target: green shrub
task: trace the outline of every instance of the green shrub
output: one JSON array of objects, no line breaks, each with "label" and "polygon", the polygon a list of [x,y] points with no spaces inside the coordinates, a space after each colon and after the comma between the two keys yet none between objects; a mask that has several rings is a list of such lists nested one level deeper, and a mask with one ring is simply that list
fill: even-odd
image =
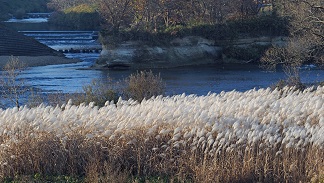
[{"label": "green shrub", "polygon": [[19,8],[21,9],[16,10],[13,15],[15,18],[19,19],[23,19],[26,13],[25,9]]},{"label": "green shrub", "polygon": [[279,17],[275,15],[265,15],[263,16],[253,17],[253,18],[228,22],[228,26],[237,31],[238,33],[243,34],[249,36],[285,36],[289,35],[289,19],[285,17]]},{"label": "green shrub", "polygon": [[181,36],[193,35],[194,36],[200,36],[204,37],[208,39],[217,40],[224,40],[233,39],[237,38],[238,34],[237,35],[237,30],[233,29],[227,24],[217,24],[213,25],[209,24],[200,24],[196,25],[192,25],[194,26],[189,25],[184,28],[180,31]]},{"label": "green shrub", "polygon": [[251,61],[256,61],[260,59],[260,58],[269,47],[268,45],[259,45],[255,44],[250,47],[246,48],[245,47],[231,46],[224,49],[223,52],[227,57],[236,59],[240,60]]},{"label": "green shrub", "polygon": [[57,26],[64,27],[69,27],[70,29],[89,30],[95,30],[99,28],[99,17],[98,13],[94,12],[67,12],[69,13],[61,12],[55,12],[57,13],[53,13],[49,20],[49,23]]},{"label": "green shrub", "polygon": [[65,11],[64,9],[64,13],[93,13],[97,12],[94,10],[96,10],[94,6],[90,6],[89,4],[80,4],[80,5],[66,9]]}]

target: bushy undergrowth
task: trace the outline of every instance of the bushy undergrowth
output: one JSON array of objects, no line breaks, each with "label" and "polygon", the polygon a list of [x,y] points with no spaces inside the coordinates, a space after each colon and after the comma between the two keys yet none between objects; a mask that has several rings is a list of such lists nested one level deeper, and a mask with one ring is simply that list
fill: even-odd
[{"label": "bushy undergrowth", "polygon": [[81,30],[95,30],[99,29],[100,23],[100,19],[99,15],[95,10],[95,8],[88,5],[82,4],[81,5],[71,8],[67,9],[64,11],[60,12],[56,12],[50,17],[49,22],[51,24],[55,24],[53,25],[64,27],[68,27],[72,29]]},{"label": "bushy undergrowth", "polygon": [[255,17],[249,18],[251,19],[237,20],[229,23],[232,28],[236,29],[239,33],[244,34],[250,36],[288,36],[289,34],[289,19],[286,17],[281,17],[274,14],[270,15],[267,15]]},{"label": "bushy undergrowth", "polygon": [[287,87],[280,90],[262,89],[243,92],[223,92],[219,94],[210,94],[206,96],[184,95],[178,95],[170,97],[154,97],[138,103],[133,100],[119,100],[116,104],[107,102],[104,107],[100,108],[90,105],[72,105],[71,100],[67,105],[52,107],[43,105],[33,108],[23,107],[0,110],[0,180],[13,180],[16,176],[37,175],[44,177],[61,176],[76,177],[87,182],[129,182],[150,180],[155,177],[159,180],[167,182],[316,182],[323,181],[324,167],[324,130],[324,87],[308,88],[301,92]]},{"label": "bushy undergrowth", "polygon": [[256,61],[260,59],[263,54],[269,47],[268,45],[252,45],[252,46],[247,48],[235,46],[226,47],[223,51],[223,54],[230,58],[247,61]]},{"label": "bushy undergrowth", "polygon": [[158,32],[151,32],[140,30],[133,29],[121,30],[115,32],[102,30],[101,33],[101,42],[105,44],[117,44],[123,41],[144,41],[152,44],[157,45],[169,44],[170,40],[177,38],[181,38],[187,36],[201,36],[213,40],[232,40],[237,38],[241,35],[248,36],[281,36],[288,35],[288,20],[284,18],[278,17],[274,15],[270,16],[261,16],[249,19],[239,20],[233,20],[226,23],[220,24],[199,24],[179,25],[171,26],[165,29]]},{"label": "bushy undergrowth", "polygon": [[[114,83],[111,78],[109,78],[102,80],[93,80],[90,84],[83,86],[83,91],[79,93],[66,93],[58,92],[43,94],[36,90],[29,90],[31,91],[27,102],[27,106],[34,107],[39,105],[43,103],[47,105],[54,106],[61,105],[68,102],[71,98],[75,105],[83,104],[87,105],[91,103],[96,106],[103,107],[107,101],[115,104],[121,97],[126,100],[131,99],[140,102],[144,99],[148,99],[154,96],[163,95],[165,94],[165,87],[166,85],[159,75],[154,74],[152,71],[140,71]],[[20,95],[15,98],[21,97]]]},{"label": "bushy undergrowth", "polygon": [[138,101],[142,101],[144,98],[148,99],[154,96],[163,95],[165,92],[165,84],[161,78],[160,75],[154,75],[152,71],[141,71],[134,74],[133,74],[128,77],[124,80],[125,85],[127,86],[123,89],[124,95],[126,98],[130,99],[130,98]]}]

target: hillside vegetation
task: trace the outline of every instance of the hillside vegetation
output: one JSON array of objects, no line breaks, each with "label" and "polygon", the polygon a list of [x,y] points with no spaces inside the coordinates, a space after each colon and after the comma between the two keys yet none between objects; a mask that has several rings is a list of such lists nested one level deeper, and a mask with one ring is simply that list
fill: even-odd
[{"label": "hillside vegetation", "polygon": [[81,30],[95,30],[99,29],[100,23],[100,19],[99,15],[96,11],[95,7],[91,5],[87,4],[81,4],[79,5],[67,8],[61,11],[62,10],[60,10],[56,12],[50,17],[49,22],[57,26],[68,27],[72,29]]},{"label": "hillside vegetation", "polygon": [[48,11],[47,6],[47,2],[48,4],[49,0],[27,0],[29,1],[23,0],[0,0],[0,5],[1,3],[0,10],[0,20],[8,19],[12,15],[17,18],[21,18],[25,13],[34,12],[44,12]]}]

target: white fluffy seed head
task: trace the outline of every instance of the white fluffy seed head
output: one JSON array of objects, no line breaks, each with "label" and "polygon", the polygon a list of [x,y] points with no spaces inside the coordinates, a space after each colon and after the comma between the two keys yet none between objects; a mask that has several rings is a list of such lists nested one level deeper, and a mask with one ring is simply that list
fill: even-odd
[{"label": "white fluffy seed head", "polygon": [[[171,144],[182,140],[193,148],[214,147],[216,151],[220,147],[229,147],[233,144],[239,146],[243,144],[256,145],[263,143],[267,145],[278,145],[289,148],[299,147],[301,148],[311,144],[320,148],[324,145],[324,104],[324,87],[318,87],[316,91],[306,90],[297,94],[296,92],[288,88],[284,88],[281,92],[273,91],[269,89],[251,90],[244,92],[231,91],[218,94],[210,94],[206,96],[186,95],[180,95],[169,97],[157,97],[138,103],[132,100],[124,101],[120,97],[116,105],[108,102],[101,108],[96,108],[93,103],[87,105],[73,106],[71,99],[67,104],[60,107],[52,107],[42,104],[35,108],[29,108],[25,107],[0,110],[0,135],[13,139],[21,126],[29,126],[33,132],[29,134],[37,139],[38,130],[56,133],[57,137],[61,139],[66,135],[78,129],[87,129],[83,133],[88,140],[103,135],[111,140],[126,140],[134,129],[148,129],[143,135],[145,139],[151,140],[172,139]],[[117,138],[117,134],[123,134],[122,138]]]}]

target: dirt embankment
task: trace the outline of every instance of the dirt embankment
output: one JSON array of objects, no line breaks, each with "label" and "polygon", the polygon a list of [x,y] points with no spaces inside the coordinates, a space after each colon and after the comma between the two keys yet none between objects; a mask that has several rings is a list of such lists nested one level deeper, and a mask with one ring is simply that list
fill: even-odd
[{"label": "dirt embankment", "polygon": [[0,24],[0,69],[8,62],[10,56],[19,57],[19,60],[25,63],[27,67],[40,66],[56,64],[74,63],[80,61],[77,59],[69,59],[65,58],[63,54],[46,46],[40,43],[34,39],[26,36],[18,32],[11,30]]},{"label": "dirt embankment", "polygon": [[[58,56],[18,56],[19,60],[25,64],[27,68],[28,67],[32,67],[50,65],[61,64],[65,64],[74,63],[81,61],[78,59],[69,59],[64,57]],[[10,58],[10,56],[0,56],[0,70],[3,68]]]}]

